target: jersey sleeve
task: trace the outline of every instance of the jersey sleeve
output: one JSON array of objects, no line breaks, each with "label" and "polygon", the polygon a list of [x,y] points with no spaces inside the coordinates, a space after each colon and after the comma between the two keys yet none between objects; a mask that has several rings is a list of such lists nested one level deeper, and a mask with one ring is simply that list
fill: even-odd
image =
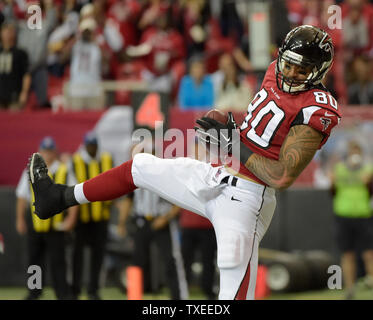
[{"label": "jersey sleeve", "polygon": [[330,135],[333,128],[339,124],[341,117],[336,113],[320,106],[314,106],[310,106],[302,108],[292,123],[292,126],[297,125],[307,125],[318,131],[323,134],[324,138],[321,143],[319,149],[326,142]]}]

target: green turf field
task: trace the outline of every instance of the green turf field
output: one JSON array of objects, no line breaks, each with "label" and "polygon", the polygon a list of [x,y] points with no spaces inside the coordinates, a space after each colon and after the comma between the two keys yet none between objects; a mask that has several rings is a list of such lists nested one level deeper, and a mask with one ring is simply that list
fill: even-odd
[{"label": "green turf field", "polygon": [[[283,300],[337,300],[344,299],[345,293],[343,290],[332,290],[326,289],[319,291],[312,291],[296,293],[272,294],[266,299]],[[15,287],[0,287],[0,300],[21,300],[26,296],[27,292],[25,288]],[[112,288],[105,288],[101,289],[101,297],[105,300],[125,300],[128,298],[119,289],[114,287]],[[373,300],[373,289],[369,289],[360,281],[357,286],[355,299],[360,300]],[[144,300],[165,300],[169,299],[168,291],[165,289],[156,294],[144,294]],[[204,298],[203,294],[196,288],[190,288],[190,299],[195,300],[203,300]],[[55,298],[52,288],[46,287],[43,293],[42,300],[54,300]],[[79,298],[84,300],[88,298],[84,294]]]}]

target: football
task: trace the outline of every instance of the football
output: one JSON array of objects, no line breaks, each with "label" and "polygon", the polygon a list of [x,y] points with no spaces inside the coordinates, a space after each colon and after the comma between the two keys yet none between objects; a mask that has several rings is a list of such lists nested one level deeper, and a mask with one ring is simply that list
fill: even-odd
[{"label": "football", "polygon": [[213,109],[209,111],[204,115],[204,117],[208,117],[213,119],[221,123],[227,124],[228,118],[227,114],[221,111],[216,109]]}]

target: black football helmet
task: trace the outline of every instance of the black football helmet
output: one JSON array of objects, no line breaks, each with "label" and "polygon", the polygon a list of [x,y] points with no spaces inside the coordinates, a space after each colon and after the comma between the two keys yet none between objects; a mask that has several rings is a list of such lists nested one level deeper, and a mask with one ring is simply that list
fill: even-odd
[{"label": "black football helmet", "polygon": [[[330,37],[324,30],[310,25],[302,25],[291,30],[287,35],[279,51],[276,67],[276,79],[278,88],[284,92],[295,93],[305,91],[320,84],[326,74],[332,65],[334,54],[334,49],[332,41]],[[311,71],[306,80],[301,81],[285,77],[283,73],[285,62],[298,65],[304,67],[311,67]]]}]

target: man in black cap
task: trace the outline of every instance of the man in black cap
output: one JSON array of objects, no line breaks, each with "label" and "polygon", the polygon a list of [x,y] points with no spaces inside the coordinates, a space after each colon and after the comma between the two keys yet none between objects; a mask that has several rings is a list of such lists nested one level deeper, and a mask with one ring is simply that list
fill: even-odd
[{"label": "man in black cap", "polygon": [[[99,278],[103,262],[107,237],[107,229],[110,216],[110,206],[111,202],[96,202],[91,204],[83,205],[79,206],[79,216],[75,233],[73,255],[73,292],[76,298],[81,294],[84,249],[87,245],[90,249],[90,271],[88,289],[88,299],[97,300],[101,299],[98,293],[99,285]],[[112,157],[108,152],[98,153],[98,140],[95,132],[88,132],[84,138],[84,147],[72,156],[72,169],[77,183],[81,183],[95,176],[112,168],[113,164]]]},{"label": "man in black cap", "polygon": [[[41,282],[43,287],[45,278],[47,264],[51,275],[52,283],[57,299],[71,299],[72,297],[67,281],[66,276],[65,243],[65,232],[72,230],[76,221],[77,210],[77,206],[67,209],[66,212],[62,212],[51,218],[44,220],[40,219],[34,212],[34,208],[32,204],[34,201],[34,195],[27,176],[26,170],[24,170],[16,190],[17,201],[16,210],[16,226],[17,232],[21,235],[27,235],[28,251],[28,262],[29,266],[34,265],[41,267],[43,281]],[[52,137],[48,136],[41,140],[39,149],[39,153],[43,155],[52,178],[57,183],[63,183],[72,184],[68,176],[68,171],[66,166],[58,160],[58,156],[56,144]],[[38,299],[42,293],[42,289],[33,289],[29,288],[29,292],[26,298],[28,300]],[[31,209],[31,214],[24,213]]]}]

